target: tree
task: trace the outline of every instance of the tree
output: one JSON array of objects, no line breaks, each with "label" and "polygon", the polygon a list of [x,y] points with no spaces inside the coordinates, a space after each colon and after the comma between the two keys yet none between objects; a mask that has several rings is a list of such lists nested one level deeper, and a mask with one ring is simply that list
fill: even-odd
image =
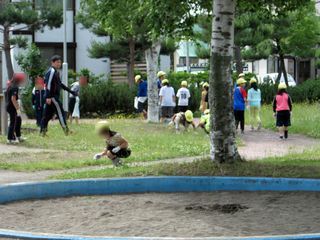
[{"label": "tree", "polygon": [[89,50],[89,54],[94,58],[101,57],[110,57],[127,63],[128,67],[128,79],[129,85],[134,86],[134,66],[136,57],[137,43],[143,41],[143,16],[139,14],[140,1],[130,0],[120,0],[116,1],[108,0],[102,0],[98,1],[92,0],[81,0],[81,10],[77,17],[77,21],[83,24],[83,26],[100,36],[112,36],[112,42],[99,43],[94,42]]},{"label": "tree", "polygon": [[233,162],[239,160],[240,156],[237,149],[235,138],[235,130],[233,110],[232,91],[231,64],[233,56],[234,36],[234,17],[236,1],[234,0],[213,0],[213,6],[211,48],[210,70],[211,69],[209,82],[210,86],[209,91],[209,102],[211,113],[211,124],[212,128],[211,133],[211,143],[214,149],[211,153],[211,157],[220,163],[227,162]]},{"label": "tree", "polygon": [[18,64],[24,72],[28,74],[29,78],[33,81],[35,80],[37,76],[39,76],[43,75],[44,71],[45,71],[46,67],[41,58],[41,54],[39,49],[35,44],[31,44],[28,48],[26,52],[23,54],[19,53],[16,57],[16,59]]},{"label": "tree", "polygon": [[161,46],[161,42],[169,37],[184,36],[189,34],[194,22],[194,16],[191,11],[197,8],[197,0],[174,0],[170,1],[152,0],[143,1],[129,0],[121,0],[117,1],[107,0],[90,0],[86,1],[82,1],[82,9],[86,11],[104,31],[118,41],[128,41],[129,47],[129,52],[131,69],[128,74],[133,76],[132,62],[134,62],[135,48],[137,42],[143,43],[142,45],[145,52],[145,57],[147,64],[148,88],[148,120],[152,122],[159,122],[159,116],[157,78],[156,73],[158,70],[158,62]]},{"label": "tree", "polygon": [[32,2],[24,0],[17,2],[13,2],[9,0],[0,0],[0,31],[3,35],[3,44],[0,44],[0,48],[4,51],[8,76],[9,80],[12,76],[14,71],[13,69],[11,56],[10,52],[12,48],[16,46],[23,47],[27,47],[27,39],[20,36],[16,37],[11,36],[13,31],[22,30],[40,30],[47,26],[51,28],[59,27],[62,23],[62,8],[56,5],[45,4],[39,9],[34,9]]},{"label": "tree", "polygon": [[[211,113],[211,129],[210,136],[212,148],[211,154],[211,158],[220,163],[232,163],[241,159],[235,141],[235,129],[233,111],[233,99],[232,95],[233,89],[231,75],[231,63],[233,55],[234,39],[234,21],[236,0],[212,0],[213,7],[212,26],[211,49],[211,54],[210,65],[211,69],[210,76],[209,101]],[[292,11],[298,8],[301,3],[297,0],[260,0],[248,1],[239,1],[237,7],[251,11],[255,11],[258,9],[262,9],[269,14],[275,9],[283,11]]]}]

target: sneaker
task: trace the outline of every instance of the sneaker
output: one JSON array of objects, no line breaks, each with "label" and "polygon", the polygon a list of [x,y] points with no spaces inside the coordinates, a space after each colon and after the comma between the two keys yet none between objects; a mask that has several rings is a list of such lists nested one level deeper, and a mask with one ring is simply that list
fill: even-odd
[{"label": "sneaker", "polygon": [[252,125],[251,127],[251,131],[254,131],[254,127]]},{"label": "sneaker", "polygon": [[257,130],[260,131],[262,127],[262,124],[260,123],[259,122]]},{"label": "sneaker", "polygon": [[282,136],[280,136],[280,140],[283,140],[285,138]]},{"label": "sneaker", "polygon": [[23,137],[19,137],[17,138],[19,142],[23,142],[27,140],[28,139]]},{"label": "sneaker", "polygon": [[7,140],[7,144],[11,145],[15,145],[20,143],[19,140],[15,139],[16,140]]},{"label": "sneaker", "polygon": [[67,128],[64,128],[63,130],[65,134],[65,136],[68,136],[70,133],[68,126]]},{"label": "sneaker", "polygon": [[112,164],[117,167],[122,165],[122,162],[120,158],[117,157],[111,161],[114,163]]},{"label": "sneaker", "polygon": [[47,129],[41,129],[40,132],[40,136],[42,137],[46,137],[47,135]]}]

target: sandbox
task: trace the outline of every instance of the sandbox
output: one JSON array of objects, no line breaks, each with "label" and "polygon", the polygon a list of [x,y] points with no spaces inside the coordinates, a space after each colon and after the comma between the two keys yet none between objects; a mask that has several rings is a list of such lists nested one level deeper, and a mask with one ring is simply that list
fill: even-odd
[{"label": "sandbox", "polygon": [[115,236],[111,239],[139,239],[154,237],[159,238],[187,238],[226,239],[256,239],[256,236],[269,236],[258,239],[320,239],[320,223],[320,181],[303,179],[240,178],[206,177],[152,177],[150,178],[104,179],[95,180],[57,181],[41,183],[27,183],[6,185],[0,186],[0,227],[7,230],[0,230],[0,237],[7,237],[31,239],[110,239],[105,236]]}]

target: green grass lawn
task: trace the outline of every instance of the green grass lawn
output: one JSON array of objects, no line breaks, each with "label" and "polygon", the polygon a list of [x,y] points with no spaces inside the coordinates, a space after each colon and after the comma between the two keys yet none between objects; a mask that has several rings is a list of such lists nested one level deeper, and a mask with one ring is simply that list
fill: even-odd
[{"label": "green grass lawn", "polygon": [[320,149],[314,150],[299,154],[292,154],[282,157],[268,158],[263,160],[255,161],[241,162],[233,164],[218,164],[206,159],[200,161],[196,161],[192,163],[174,164],[160,164],[149,166],[130,167],[126,166],[115,168],[108,168],[96,170],[83,171],[61,174],[51,178],[64,179],[97,178],[120,177],[153,176],[248,176],[271,177],[284,177],[307,178],[320,178]]},{"label": "green grass lawn", "polygon": [[[99,138],[94,131],[94,123],[87,123],[79,125],[72,125],[71,128],[74,133],[66,137],[58,124],[52,124],[49,128],[48,137],[42,138],[37,131],[31,131],[25,134],[27,141],[21,145],[26,147],[30,147],[63,151],[59,154],[53,153],[22,153],[15,157],[0,155],[0,168],[24,171],[46,170],[61,169],[83,167],[93,165],[110,164],[109,161],[102,160],[98,161],[91,160],[94,153],[101,152],[105,146],[104,140]],[[164,125],[150,124],[134,119],[127,120],[123,119],[114,119],[109,121],[112,129],[119,132],[127,139],[132,150],[132,154],[125,162],[149,161],[192,156],[207,155],[209,151],[209,141],[208,137],[203,130],[199,129],[195,131],[183,132],[176,134],[174,130]],[[25,127],[32,128],[36,127],[32,125],[25,125]],[[4,142],[6,138],[2,137],[1,141]],[[19,158],[19,162],[14,160]]]},{"label": "green grass lawn", "polygon": [[[292,127],[290,127],[290,132],[302,134],[317,138],[320,138],[320,108],[319,104],[309,104],[306,103],[302,104],[293,104],[292,121]],[[275,129],[275,120],[273,116],[272,105],[266,105],[262,107],[261,116],[264,128]],[[247,113],[247,123],[249,123],[249,117]]]}]

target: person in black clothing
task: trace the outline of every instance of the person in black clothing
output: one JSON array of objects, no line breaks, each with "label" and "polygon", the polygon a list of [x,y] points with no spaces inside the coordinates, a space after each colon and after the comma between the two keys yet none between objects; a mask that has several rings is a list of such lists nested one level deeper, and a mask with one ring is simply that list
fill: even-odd
[{"label": "person in black clothing", "polygon": [[32,95],[32,105],[35,112],[36,118],[36,122],[38,127],[41,127],[41,123],[43,115],[43,111],[45,103],[45,97],[44,82],[43,78],[39,77],[37,77],[35,81],[35,87],[33,88]]},{"label": "person in black clothing", "polygon": [[15,144],[20,142],[24,140],[21,136],[21,122],[22,124],[21,116],[21,112],[18,100],[19,98],[19,87],[25,80],[25,75],[22,73],[15,73],[11,81],[7,90],[7,104],[6,108],[10,118],[10,121],[8,130],[7,143],[10,144]]},{"label": "person in black clothing", "polygon": [[42,136],[45,136],[47,131],[48,123],[52,118],[56,114],[57,114],[60,124],[66,136],[69,134],[69,129],[67,125],[65,113],[60,100],[60,92],[61,88],[66,91],[76,96],[77,94],[61,82],[61,80],[57,69],[60,69],[62,65],[62,61],[60,56],[56,55],[51,58],[51,66],[48,70],[45,75],[45,101],[46,101],[44,109],[44,115],[42,119],[40,132]]}]

